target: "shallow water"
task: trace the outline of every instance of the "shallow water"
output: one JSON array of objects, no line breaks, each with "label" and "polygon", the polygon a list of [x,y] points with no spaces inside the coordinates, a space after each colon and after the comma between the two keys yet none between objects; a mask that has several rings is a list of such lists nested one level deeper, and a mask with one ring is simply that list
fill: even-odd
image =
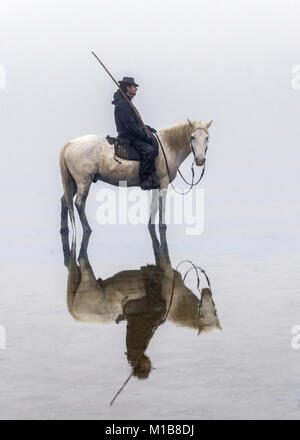
[{"label": "shallow water", "polygon": [[[111,408],[108,404],[132,371],[126,356],[126,320],[116,324],[114,319],[107,323],[90,323],[76,322],[68,312],[66,301],[68,271],[64,264],[59,238],[52,245],[58,249],[39,261],[15,259],[2,264],[3,269],[0,322],[7,328],[7,349],[0,352],[1,384],[0,419],[79,419],[179,419],[300,418],[299,352],[291,347],[291,328],[299,323],[299,298],[296,294],[299,284],[299,257],[295,255],[271,256],[267,254],[246,256],[235,254],[220,255],[201,251],[201,238],[182,237],[179,243],[174,240],[179,232],[178,228],[170,226],[167,232],[170,258],[173,269],[183,259],[189,259],[204,268],[210,280],[214,301],[223,332],[216,328],[199,334],[197,330],[180,324],[180,315],[177,323],[169,320],[158,327],[149,343],[146,353],[153,366],[147,379],[142,380],[132,377]],[[144,226],[125,226],[114,229],[115,238],[108,253],[104,245],[106,237],[92,234],[88,250],[89,261],[96,278],[106,279],[123,270],[138,270],[147,264],[155,264],[150,235]],[[190,273],[184,283],[198,296],[195,274]],[[123,248],[118,242],[118,234],[126,230],[126,237],[122,238]],[[201,287],[206,287],[205,279],[201,275]]]}]

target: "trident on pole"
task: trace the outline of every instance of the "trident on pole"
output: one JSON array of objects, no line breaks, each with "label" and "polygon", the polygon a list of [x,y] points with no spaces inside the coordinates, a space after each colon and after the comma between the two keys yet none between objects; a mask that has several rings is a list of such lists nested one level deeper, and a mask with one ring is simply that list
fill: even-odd
[{"label": "trident on pole", "polygon": [[152,137],[151,136],[148,129],[145,125],[139,113],[135,107],[132,103],[128,98],[121,88],[119,84],[114,78],[105,66],[94,52],[92,51],[93,56],[95,57],[105,70],[117,86],[123,96],[127,101],[130,105],[141,122],[145,131],[145,132],[148,137]]}]

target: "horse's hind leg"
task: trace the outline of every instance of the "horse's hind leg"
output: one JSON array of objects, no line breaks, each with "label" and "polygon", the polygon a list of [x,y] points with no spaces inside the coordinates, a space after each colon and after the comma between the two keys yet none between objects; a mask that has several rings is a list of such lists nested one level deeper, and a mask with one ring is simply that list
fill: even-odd
[{"label": "horse's hind leg", "polygon": [[[67,202],[65,194],[61,197],[61,226],[60,233],[63,234],[68,234],[69,230],[68,225],[68,209]],[[76,193],[77,189],[75,181],[72,179],[70,182],[70,193],[72,197],[72,204],[70,210],[70,218],[74,233],[75,227],[75,222],[73,206],[73,198]]]},{"label": "horse's hind leg", "polygon": [[[69,233],[68,229],[61,228],[61,232],[60,230],[61,236],[62,245],[64,257],[64,263],[67,268],[69,267],[70,255],[71,254],[69,242]],[[66,218],[68,214],[67,212],[66,216]]]},{"label": "horse's hind leg", "polygon": [[85,209],[86,201],[91,183],[91,180],[87,180],[84,182],[78,183],[77,186],[77,194],[75,202],[75,205],[77,209],[83,229],[84,233],[92,232],[87,219],[85,212]]},{"label": "horse's hind leg", "polygon": [[68,226],[68,209],[65,196],[64,194],[61,198],[61,226],[60,233],[63,234],[68,234],[69,231]]}]

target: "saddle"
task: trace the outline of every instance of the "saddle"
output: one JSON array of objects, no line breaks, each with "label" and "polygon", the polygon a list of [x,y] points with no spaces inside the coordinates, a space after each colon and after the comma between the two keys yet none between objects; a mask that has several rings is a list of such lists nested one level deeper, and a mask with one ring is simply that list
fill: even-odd
[{"label": "saddle", "polygon": [[[114,146],[115,155],[122,159],[129,160],[140,161],[140,157],[138,151],[132,142],[126,138],[117,138],[109,136],[105,136],[109,144]],[[152,141],[152,145],[154,146],[155,158],[158,154],[158,143],[155,136],[151,133]]]}]

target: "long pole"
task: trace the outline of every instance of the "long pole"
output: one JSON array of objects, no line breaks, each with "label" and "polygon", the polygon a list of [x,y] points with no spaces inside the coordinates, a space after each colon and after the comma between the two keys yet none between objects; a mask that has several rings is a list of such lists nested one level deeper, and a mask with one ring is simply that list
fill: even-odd
[{"label": "long pole", "polygon": [[145,131],[146,135],[149,137],[151,137],[149,131],[145,125],[139,113],[135,107],[132,103],[128,98],[126,94],[124,93],[119,84],[114,78],[105,66],[94,52],[92,51],[93,56],[95,57],[105,70],[117,86],[118,88],[121,92],[123,96],[127,101],[130,105],[141,122]]}]

